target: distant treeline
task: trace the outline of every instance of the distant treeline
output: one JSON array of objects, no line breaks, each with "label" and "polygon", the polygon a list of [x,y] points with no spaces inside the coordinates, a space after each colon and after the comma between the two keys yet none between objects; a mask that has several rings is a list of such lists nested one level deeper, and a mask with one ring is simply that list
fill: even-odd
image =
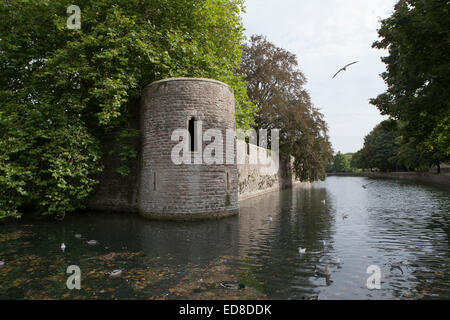
[{"label": "distant treeline", "polygon": [[388,119],[377,125],[364,139],[364,147],[355,153],[349,153],[343,154],[339,152],[335,155],[332,163],[327,170],[329,172],[358,172],[364,170],[389,172],[398,171],[427,171],[432,167],[436,166],[439,173],[441,163],[448,161],[448,158],[443,157],[440,153],[429,150],[413,143],[405,143],[405,139],[402,134],[402,129],[400,121]]}]

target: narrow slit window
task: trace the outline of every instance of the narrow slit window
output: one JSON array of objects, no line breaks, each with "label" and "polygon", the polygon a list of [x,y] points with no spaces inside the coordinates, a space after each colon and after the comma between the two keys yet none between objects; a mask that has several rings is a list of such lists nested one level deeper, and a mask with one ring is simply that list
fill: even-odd
[{"label": "narrow slit window", "polygon": [[190,151],[192,152],[197,151],[197,146],[195,134],[196,121],[194,117],[189,120],[188,127],[190,142]]},{"label": "narrow slit window", "polygon": [[231,185],[230,176],[229,172],[227,172],[226,175],[226,182],[227,190],[229,190]]},{"label": "narrow slit window", "polygon": [[153,172],[153,189],[156,190],[156,172]]}]

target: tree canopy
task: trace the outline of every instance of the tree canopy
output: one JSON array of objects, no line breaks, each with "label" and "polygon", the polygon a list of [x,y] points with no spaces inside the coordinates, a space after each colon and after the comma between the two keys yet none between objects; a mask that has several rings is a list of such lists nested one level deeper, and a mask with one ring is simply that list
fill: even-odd
[{"label": "tree canopy", "polygon": [[[130,110],[136,107],[142,88],[153,81],[170,77],[206,77],[220,80],[233,87],[236,99],[236,126],[246,129],[254,123],[256,106],[249,102],[243,77],[237,71],[241,61],[241,45],[244,38],[240,14],[243,10],[243,0],[78,0],[77,4],[81,10],[81,30],[67,29],[67,9],[72,3],[67,0],[30,0],[25,1],[1,1],[0,6],[0,218],[20,215],[20,206],[29,205],[44,214],[63,215],[78,208],[80,200],[87,197],[96,185],[95,175],[102,170],[100,160],[103,156],[100,146],[102,134],[112,130],[122,129],[121,137],[127,137],[137,133],[127,126]],[[132,150],[125,149],[125,158],[135,156]]]},{"label": "tree canopy", "polygon": [[379,124],[364,138],[364,147],[352,156],[351,167],[360,168],[380,169],[382,171],[395,171],[397,167],[396,158],[400,145],[400,133],[397,126],[397,122],[393,120],[385,120]]},{"label": "tree canopy", "polygon": [[259,128],[268,129],[280,129],[280,150],[295,157],[294,167],[298,177],[303,180],[313,180],[324,179],[326,169],[332,158],[332,151],[328,136],[328,129],[322,113],[312,104],[309,94],[305,89],[306,77],[299,69],[296,55],[276,46],[261,35],[253,35],[249,42],[244,44],[241,71],[246,76],[245,80],[248,84],[248,94],[260,110],[256,121]]},{"label": "tree canopy", "polygon": [[347,157],[339,151],[338,151],[336,155],[334,156],[333,161],[330,167],[327,171],[330,172],[337,173],[341,173],[350,172],[351,170],[350,163]]},{"label": "tree canopy", "polygon": [[374,42],[373,47],[388,50],[389,55],[381,59],[386,65],[386,71],[381,75],[388,87],[387,91],[371,101],[383,114],[388,115],[393,119],[400,120],[404,147],[410,150],[420,150],[426,158],[436,164],[450,160],[450,94],[449,90],[450,76],[450,45],[449,41],[450,19],[450,3],[445,0],[400,0],[395,6],[395,10],[389,18],[382,20],[381,27],[378,31],[380,40]]}]

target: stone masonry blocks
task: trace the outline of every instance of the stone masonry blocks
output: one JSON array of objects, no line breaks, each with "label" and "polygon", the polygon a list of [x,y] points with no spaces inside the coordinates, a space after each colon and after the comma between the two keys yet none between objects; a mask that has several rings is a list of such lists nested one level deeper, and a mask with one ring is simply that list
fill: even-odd
[{"label": "stone masonry blocks", "polygon": [[[171,140],[172,132],[177,129],[183,129],[188,130],[188,123],[190,119],[201,120],[203,133],[209,129],[220,129],[224,138],[223,149],[235,149],[235,139],[227,142],[225,138],[227,129],[235,130],[235,114],[234,95],[232,89],[227,85],[216,80],[195,78],[174,78],[154,82],[144,88],[141,109],[141,122],[142,150],[140,180],[138,195],[138,209],[140,214],[148,218],[188,220],[226,216],[238,213],[238,177],[236,164],[223,164],[184,164],[178,165],[173,163],[171,159],[172,148],[180,142]],[[198,145],[197,150],[203,150],[208,142]]]}]

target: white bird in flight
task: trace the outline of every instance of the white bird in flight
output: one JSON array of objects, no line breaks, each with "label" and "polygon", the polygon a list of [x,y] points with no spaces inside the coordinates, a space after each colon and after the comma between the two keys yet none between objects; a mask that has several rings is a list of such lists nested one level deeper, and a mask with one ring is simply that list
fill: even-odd
[{"label": "white bird in flight", "polygon": [[356,61],[351,63],[350,63],[345,66],[342,68],[338,70],[338,72],[331,78],[335,78],[338,73],[342,71],[346,71],[346,68],[351,65],[356,63],[360,61]]}]

